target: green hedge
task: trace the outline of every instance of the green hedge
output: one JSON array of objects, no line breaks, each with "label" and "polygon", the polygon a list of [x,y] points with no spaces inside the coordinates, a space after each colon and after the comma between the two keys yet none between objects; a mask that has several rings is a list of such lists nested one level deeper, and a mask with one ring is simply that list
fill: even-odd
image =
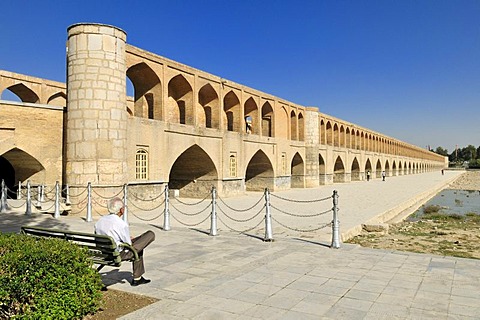
[{"label": "green hedge", "polygon": [[98,310],[101,300],[101,292],[102,284],[99,273],[94,269],[85,249],[63,240],[53,239],[41,239],[30,236],[13,234],[0,234],[0,319],[6,318],[21,319],[80,319],[90,313],[94,313]]}]

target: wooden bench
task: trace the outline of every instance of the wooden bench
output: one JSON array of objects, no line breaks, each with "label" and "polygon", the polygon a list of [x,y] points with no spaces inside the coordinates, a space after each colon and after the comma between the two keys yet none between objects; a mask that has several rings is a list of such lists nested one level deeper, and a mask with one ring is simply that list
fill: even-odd
[{"label": "wooden bench", "polygon": [[[38,237],[56,238],[63,239],[87,248],[90,254],[94,264],[98,264],[97,271],[99,271],[105,266],[120,267],[122,261],[115,242],[110,236],[64,230],[25,226],[21,226],[21,233]],[[137,251],[130,245],[122,242],[121,247],[127,249],[133,253],[133,258],[127,261],[135,261],[139,259]]]}]

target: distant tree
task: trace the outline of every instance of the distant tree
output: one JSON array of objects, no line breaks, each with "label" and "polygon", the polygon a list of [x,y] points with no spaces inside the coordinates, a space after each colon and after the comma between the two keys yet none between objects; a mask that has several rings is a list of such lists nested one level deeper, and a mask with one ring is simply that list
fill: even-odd
[{"label": "distant tree", "polygon": [[480,146],[476,149],[477,153],[477,159],[480,159]]},{"label": "distant tree", "polygon": [[443,148],[440,145],[439,148],[438,146],[434,152],[441,155],[446,156],[450,155],[448,154],[448,150]]}]

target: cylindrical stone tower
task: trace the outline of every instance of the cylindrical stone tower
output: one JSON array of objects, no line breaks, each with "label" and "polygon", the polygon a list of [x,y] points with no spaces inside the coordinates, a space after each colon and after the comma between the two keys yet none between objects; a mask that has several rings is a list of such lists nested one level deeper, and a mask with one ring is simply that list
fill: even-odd
[{"label": "cylindrical stone tower", "polygon": [[126,86],[126,54],[125,50],[126,34],[123,30],[109,25],[86,23],[72,25],[68,29],[67,60],[67,125],[66,148],[66,182],[72,187],[85,187],[89,181],[94,185],[121,185],[127,182],[127,135]]}]

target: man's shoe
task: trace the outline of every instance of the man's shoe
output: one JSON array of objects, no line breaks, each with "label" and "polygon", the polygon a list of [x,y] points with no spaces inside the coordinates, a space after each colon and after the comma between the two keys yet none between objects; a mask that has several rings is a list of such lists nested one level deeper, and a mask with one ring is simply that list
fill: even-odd
[{"label": "man's shoe", "polygon": [[136,286],[149,283],[152,281],[150,279],[146,279],[142,277],[138,280],[132,280],[131,285],[132,286]]}]

